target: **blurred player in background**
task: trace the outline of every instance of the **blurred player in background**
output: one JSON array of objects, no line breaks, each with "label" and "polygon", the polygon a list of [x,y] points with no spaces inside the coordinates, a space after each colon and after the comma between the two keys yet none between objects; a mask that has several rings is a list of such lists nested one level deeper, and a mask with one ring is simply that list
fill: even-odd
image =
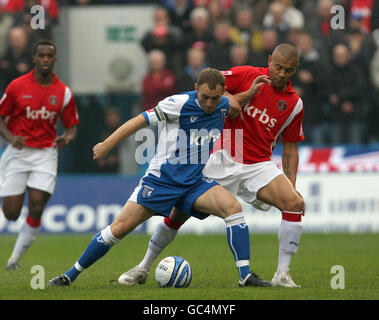
[{"label": "blurred player in background", "polygon": [[[53,68],[56,61],[56,45],[48,40],[41,40],[34,45],[33,54],[34,70],[12,81],[8,86],[0,102],[0,133],[9,143],[0,160],[0,195],[2,199],[2,210],[7,220],[17,221],[23,207],[25,195],[28,191],[28,214],[21,228],[11,256],[7,262],[6,269],[10,270],[19,269],[19,261],[23,256],[34,240],[40,227],[42,213],[55,187],[57,172],[58,149],[65,148],[75,137],[79,120],[75,101],[71,91],[53,72]],[[65,129],[63,134],[57,137],[56,126],[59,117]]]},{"label": "blurred player in background", "polygon": [[105,156],[114,146],[140,129],[150,125],[163,124],[157,148],[158,152],[152,160],[145,174],[114,222],[95,235],[81,256],[71,269],[49,281],[49,286],[66,286],[72,283],[81,272],[107,253],[110,248],[138,226],[156,213],[168,217],[174,206],[181,214],[204,219],[209,213],[224,219],[227,233],[227,239],[238,268],[240,286],[271,286],[271,282],[262,280],[255,274],[251,272],[249,266],[250,252],[249,233],[240,204],[235,197],[213,180],[204,176],[202,172],[214,143],[219,137],[230,107],[228,100],[223,95],[225,91],[225,78],[218,70],[208,68],[200,72],[194,91],[170,96],[163,100],[155,107],[126,122],[104,141],[94,146],[94,160]]},{"label": "blurred player in background", "polygon": [[[243,106],[241,116],[231,119],[226,119],[223,133],[224,137],[219,140],[224,145],[214,147],[213,153],[204,169],[204,174],[218,182],[234,195],[260,210],[267,211],[273,206],[282,211],[282,219],[278,233],[279,247],[278,268],[272,280],[273,286],[298,287],[291,278],[288,271],[293,254],[297,251],[302,231],[301,219],[305,212],[305,202],[296,188],[296,181],[298,162],[298,151],[297,142],[304,140],[302,122],[304,113],[302,101],[292,88],[290,79],[295,74],[299,61],[296,48],[288,44],[283,44],[276,47],[269,59],[267,68],[259,68],[248,66],[235,67],[223,72],[231,104],[237,103]],[[174,210],[172,214],[161,222],[152,236],[145,256],[139,265],[121,275],[123,283],[130,286],[145,282],[153,262],[160,253],[174,238],[179,228],[189,218]],[[271,159],[273,150],[281,136],[283,144],[282,163],[283,171],[279,169]],[[243,129],[243,141],[234,141],[238,136],[236,131]],[[242,157],[237,149],[243,146]],[[227,132],[232,132],[227,138]]]}]

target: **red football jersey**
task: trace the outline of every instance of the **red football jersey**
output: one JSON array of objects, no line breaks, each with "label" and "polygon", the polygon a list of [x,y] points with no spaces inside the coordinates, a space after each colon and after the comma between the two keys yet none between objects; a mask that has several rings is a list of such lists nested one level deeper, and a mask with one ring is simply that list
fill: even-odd
[{"label": "red football jersey", "polygon": [[75,100],[71,91],[55,74],[51,85],[44,87],[37,83],[34,77],[34,69],[32,71],[12,81],[8,86],[0,102],[0,115],[4,117],[8,117],[7,128],[11,131],[13,135],[28,137],[24,145],[33,148],[45,148],[54,146],[56,135],[56,123],[59,117],[64,127],[68,128],[78,124],[79,120]]},{"label": "red football jersey", "polygon": [[[283,142],[292,142],[303,141],[305,138],[303,134],[302,125],[304,114],[303,105],[302,101],[293,89],[290,81],[285,91],[275,90],[272,85],[263,84],[258,93],[254,95],[248,104],[242,108],[243,120],[238,117],[231,119],[226,118],[223,134],[223,148],[228,150],[235,161],[246,164],[250,164],[270,160],[272,155],[273,150],[281,136]],[[236,94],[248,90],[255,78],[260,75],[268,75],[268,68],[260,68],[248,66],[233,67],[227,71],[223,71],[226,81],[226,90],[232,94]],[[243,142],[243,148],[240,147],[239,137]]]}]

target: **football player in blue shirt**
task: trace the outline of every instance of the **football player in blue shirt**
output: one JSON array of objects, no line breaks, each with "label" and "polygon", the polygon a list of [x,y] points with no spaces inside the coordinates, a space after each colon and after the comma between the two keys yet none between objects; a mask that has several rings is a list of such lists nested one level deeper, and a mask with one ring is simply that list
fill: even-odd
[{"label": "football player in blue shirt", "polygon": [[83,253],[71,269],[49,281],[49,286],[65,286],[71,284],[81,272],[107,253],[110,248],[116,244],[139,225],[154,215],[158,214],[168,217],[173,208],[182,213],[202,219],[211,214],[224,219],[226,225],[227,239],[238,269],[240,286],[271,286],[271,282],[260,279],[256,274],[251,272],[249,264],[250,256],[249,231],[242,213],[242,208],[237,199],[215,181],[203,176],[202,172],[213,146],[214,141],[219,137],[224,125],[224,121],[230,107],[229,101],[225,96],[225,78],[217,69],[207,68],[200,73],[194,91],[174,95],[163,100],[154,108],[141,114],[125,123],[104,141],[94,146],[93,150],[95,159],[105,156],[114,146],[140,129],[150,124],[163,124],[157,147],[157,152],[140,182],[114,222],[95,235]]}]

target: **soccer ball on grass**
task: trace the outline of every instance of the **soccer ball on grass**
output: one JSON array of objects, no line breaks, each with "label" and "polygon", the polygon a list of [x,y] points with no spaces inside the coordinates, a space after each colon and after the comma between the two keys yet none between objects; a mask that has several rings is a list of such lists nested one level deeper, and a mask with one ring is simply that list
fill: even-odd
[{"label": "soccer ball on grass", "polygon": [[159,287],[175,287],[177,288],[188,287],[192,279],[192,270],[190,265],[184,258],[175,256],[169,256],[160,261],[156,269],[155,274],[155,278]]}]

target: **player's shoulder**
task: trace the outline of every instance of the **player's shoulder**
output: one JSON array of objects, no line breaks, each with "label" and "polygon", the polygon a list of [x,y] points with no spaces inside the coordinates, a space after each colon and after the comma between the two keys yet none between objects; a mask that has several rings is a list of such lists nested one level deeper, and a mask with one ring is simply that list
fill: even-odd
[{"label": "player's shoulder", "polygon": [[7,87],[8,90],[12,90],[20,88],[24,88],[28,83],[32,82],[32,77],[33,75],[32,70],[31,72],[27,73],[16,78],[9,83]]},{"label": "player's shoulder", "polygon": [[158,107],[161,109],[168,110],[177,110],[178,112],[187,104],[189,103],[187,102],[194,99],[191,99],[192,95],[188,92],[184,92],[182,93],[176,94],[169,96],[162,100],[158,103]]},{"label": "player's shoulder", "polygon": [[243,66],[239,66],[233,67],[230,69],[226,71],[223,71],[222,73],[227,76],[227,75],[240,74],[254,74],[258,75],[261,74],[265,74],[267,73],[266,68],[259,67],[255,67],[250,65],[245,65]]},{"label": "player's shoulder", "polygon": [[53,80],[55,85],[58,86],[63,89],[72,92],[70,88],[55,74],[54,75],[54,80]]},{"label": "player's shoulder", "polygon": [[292,85],[292,84],[290,81],[287,91],[290,95],[290,97],[293,102],[294,106],[302,107],[303,105],[303,100],[301,98],[293,88]]},{"label": "player's shoulder", "polygon": [[163,100],[162,101],[166,103],[169,103],[177,105],[182,105],[186,103],[189,99],[193,97],[192,92],[181,92],[183,93],[178,93],[167,97]]},{"label": "player's shoulder", "polygon": [[226,106],[229,107],[230,105],[229,100],[226,96],[222,96],[221,99],[220,104],[218,104],[222,107]]}]

